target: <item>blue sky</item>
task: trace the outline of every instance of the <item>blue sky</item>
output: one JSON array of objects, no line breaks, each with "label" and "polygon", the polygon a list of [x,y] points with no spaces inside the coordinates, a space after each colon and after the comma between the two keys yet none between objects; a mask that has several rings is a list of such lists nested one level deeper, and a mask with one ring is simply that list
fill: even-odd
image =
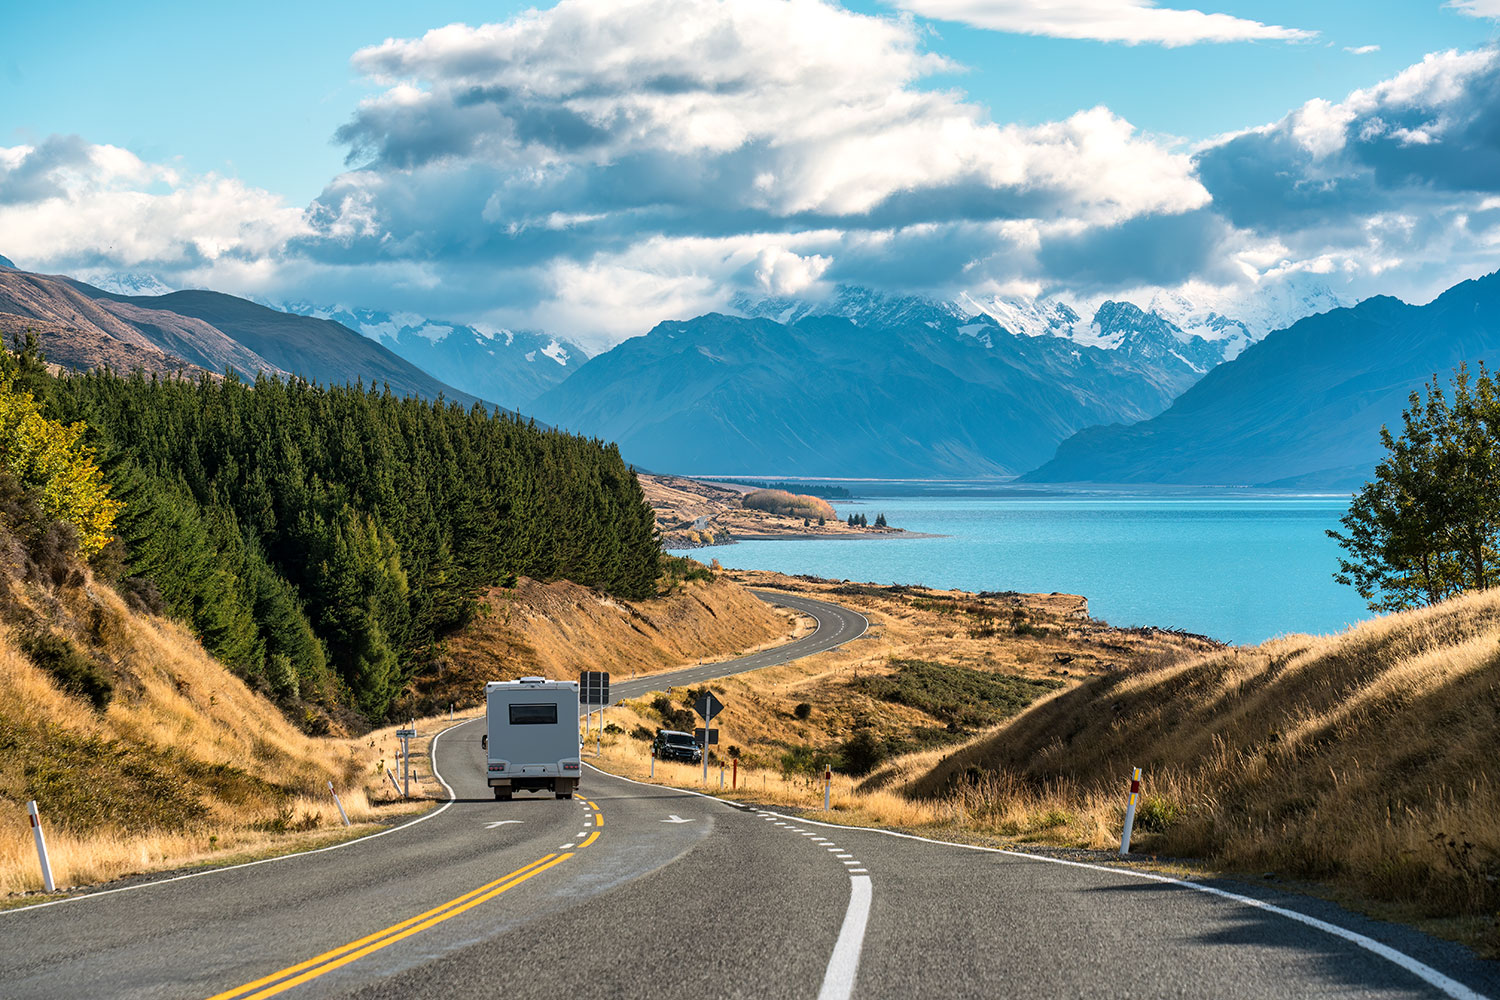
[{"label": "blue sky", "polygon": [[[905,0],[826,7],[827,19],[804,0],[777,31],[823,31],[766,89],[794,101],[828,92],[859,112],[868,150],[914,141],[907,116],[949,121],[958,160],[966,144],[995,142],[988,161],[898,164],[887,171],[850,170],[851,144],[820,146],[770,110],[745,102],[675,106],[650,135],[515,149],[498,138],[521,120],[636,115],[644,96],[601,110],[573,94],[479,116],[454,93],[485,83],[435,49],[351,63],[357,51],[449,24],[512,24],[506,65],[485,68],[513,90],[526,73],[582,75],[577,54],[514,39],[566,18],[546,8],[527,22],[527,5],[507,3],[267,3],[250,8],[191,3],[25,5],[8,11],[1,49],[0,202],[32,214],[0,215],[0,250],[25,266],[155,271],[173,283],[209,283],[247,293],[311,297],[541,326],[608,341],[666,314],[711,305],[735,287],[793,294],[836,279],[948,293],[1096,295],[1152,287],[1235,287],[1244,269],[1343,267],[1353,295],[1391,285],[1413,297],[1485,266],[1490,240],[1483,232],[1452,246],[1352,246],[1352,233],[1434,212],[1430,186],[1407,164],[1400,192],[1360,185],[1391,170],[1368,156],[1334,166],[1323,149],[1300,165],[1358,205],[1359,218],[1278,219],[1232,203],[1237,191],[1277,197],[1271,180],[1224,176],[1227,159],[1201,150],[1227,133],[1280,122],[1318,97],[1338,107],[1351,92],[1393,79],[1434,52],[1482,53],[1496,42],[1497,0],[1470,0],[1470,13],[1438,1],[1200,4],[1246,35],[1272,25],[1302,37],[1228,41],[1144,38],[1136,44],[1025,32],[1091,34],[1090,19],[1142,25],[1144,0],[1078,0],[1080,29],[1035,26],[1017,0]],[[176,240],[73,238],[39,215],[44,203],[106,226],[125,191],[157,198],[150,225],[214,226]],[[1046,190],[1047,150],[1110,134],[1100,164],[1141,160],[1110,183],[1140,186],[1127,194],[1090,191],[1081,179]],[[673,0],[658,9],[715,37],[712,20],[734,20],[747,66],[756,63],[756,19],[781,19],[778,2]],[[1139,229],[1139,237],[1200,246],[1206,259],[1140,271],[1099,266],[1108,240]],[[611,198],[603,190],[647,186],[665,170],[705,184],[701,197]],[[606,3],[573,17],[626,49],[644,35]],[[728,212],[724,197],[740,174],[791,185],[742,212]],[[1458,180],[1440,209],[1468,221],[1492,210],[1483,183]],[[403,78],[452,106],[370,110],[360,102],[389,98]],[[718,72],[691,50],[629,56],[659,75],[680,55],[685,80]],[[56,137],[129,152],[138,165],[73,150]],[[1423,114],[1443,122],[1453,94],[1434,83]],[[51,199],[17,193],[46,170],[58,171]],[[108,181],[77,181],[79,157],[110,165]],[[1388,107],[1339,112],[1364,123],[1394,120]],[[1459,87],[1486,86],[1488,69],[1463,64]],[[908,287],[892,277],[918,257],[928,266]],[[724,116],[747,122],[739,147],[724,138]],[[902,111],[883,118],[880,87]],[[1268,134],[1262,158],[1286,147]],[[1074,119],[1091,108],[1107,109],[1107,118]],[[539,188],[534,173],[545,160],[550,180]],[[759,86],[750,68],[734,86]]]}]

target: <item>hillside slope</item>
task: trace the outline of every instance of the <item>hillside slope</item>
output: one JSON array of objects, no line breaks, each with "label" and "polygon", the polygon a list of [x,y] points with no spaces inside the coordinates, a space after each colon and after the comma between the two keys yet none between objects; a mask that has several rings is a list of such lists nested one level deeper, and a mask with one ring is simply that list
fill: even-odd
[{"label": "hillside slope", "polygon": [[546,584],[522,577],[514,588],[493,588],[482,600],[480,615],[446,643],[446,654],[431,673],[419,681],[403,704],[416,713],[479,703],[486,682],[532,675],[575,679],[582,670],[604,670],[619,678],[679,667],[699,661],[739,653],[788,637],[792,626],[789,619],[750,594],[745,588],[723,579],[687,581],[664,596],[629,602],[563,580]]},{"label": "hillside slope", "polygon": [[1493,914],[1500,905],[1500,790],[1494,767],[1495,748],[1500,745],[1500,589],[1372,621],[1332,637],[1293,636],[1197,657],[1185,663],[1097,677],[1034,708],[990,738],[954,755],[908,786],[916,797],[936,797],[970,785],[998,796],[1050,795],[1061,808],[1112,813],[1104,825],[1118,834],[1118,809],[1133,766],[1143,767],[1145,796],[1138,849],[1209,859],[1232,867],[1346,881],[1367,897],[1410,905],[1421,915]]},{"label": "hillside slope", "polygon": [[[414,395],[431,401],[441,397],[468,406],[480,398],[453,388],[375,342],[333,321],[285,313],[223,293],[195,290],[150,296],[131,296],[109,292],[70,278],[0,268],[0,312],[40,321],[79,332],[75,348],[118,340],[138,350],[153,349],[219,375],[231,368],[243,375],[295,376],[326,385],[390,386],[397,396]],[[81,368],[97,367],[97,362],[69,364]]]},{"label": "hillside slope", "polygon": [[[268,843],[280,834],[330,828],[340,823],[325,784],[332,780],[355,823],[372,818],[371,800],[380,790],[372,766],[381,751],[367,740],[310,737],[297,729],[272,702],[253,691],[207,654],[183,627],[127,605],[117,592],[45,541],[30,550],[7,533],[0,537],[0,893],[35,890],[41,883],[24,804],[35,798],[44,818],[58,885],[76,885]],[[309,722],[328,729],[328,717],[307,707]]]},{"label": "hillside slope", "polygon": [[126,296],[113,294],[74,282],[74,286],[98,301],[114,303],[111,308],[126,314],[131,307],[189,317],[207,324],[280,369],[328,386],[362,382],[366,387],[388,385],[399,396],[413,395],[430,400],[441,397],[469,406],[479,398],[451,387],[380,345],[332,320],[289,314],[223,293],[199,290],[180,291],[158,296]]},{"label": "hillside slope", "polygon": [[283,370],[204,321],[166,311],[89,295],[94,290],[68,279],[11,270],[0,270],[0,312],[47,322],[76,331],[95,342],[118,341],[140,350],[154,349],[219,374],[231,367],[243,373],[285,374]]},{"label": "hillside slope", "polygon": [[1409,394],[1435,373],[1445,378],[1461,362],[1500,361],[1500,273],[1458,284],[1426,306],[1412,306],[1384,296],[1306,319],[1255,344],[1233,361],[1217,367],[1157,417],[1134,425],[1091,427],[1063,442],[1052,459],[1021,478],[1033,482],[1166,483],[1208,485],[1269,485],[1308,488],[1355,488],[1370,476],[1382,453],[1378,432],[1382,424],[1398,426]]},{"label": "hillside slope", "polygon": [[952,316],[878,328],[858,326],[841,317],[809,316],[792,324],[711,314],[690,321],[665,323],[590,360],[576,374],[531,404],[538,419],[619,443],[623,456],[643,468],[676,473],[838,476],[1008,475],[1033,467],[1050,455],[1058,442],[1081,427],[1100,422],[1143,419],[1158,412],[1198,374],[1185,367],[1172,373],[1123,353],[1078,346],[1056,337],[1014,337],[985,317],[963,326]]},{"label": "hillside slope", "polygon": [[167,353],[149,344],[114,337],[96,330],[0,312],[0,341],[7,345],[23,342],[28,333],[38,340],[38,347],[49,363],[77,371],[85,371],[104,366],[115,372],[127,373],[139,370],[148,376],[184,375],[193,379],[204,373],[215,374]]}]

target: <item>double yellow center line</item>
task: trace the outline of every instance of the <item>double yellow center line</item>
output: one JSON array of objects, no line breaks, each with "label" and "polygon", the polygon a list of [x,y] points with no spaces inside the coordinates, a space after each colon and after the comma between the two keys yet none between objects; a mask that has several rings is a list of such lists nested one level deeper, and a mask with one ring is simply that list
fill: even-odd
[{"label": "double yellow center line", "polygon": [[[429,910],[337,948],[242,985],[234,989],[216,994],[207,1000],[263,1000],[326,974],[467,911],[575,856],[575,850],[547,855],[523,867]],[[588,847],[599,836],[597,828],[578,848]],[[587,803],[595,809],[594,822],[602,827],[602,818],[593,803]]]}]

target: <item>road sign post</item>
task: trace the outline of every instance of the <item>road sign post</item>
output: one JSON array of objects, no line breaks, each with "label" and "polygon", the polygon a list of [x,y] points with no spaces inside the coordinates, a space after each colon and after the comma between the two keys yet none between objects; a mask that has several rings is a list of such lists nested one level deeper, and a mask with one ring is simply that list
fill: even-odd
[{"label": "road sign post", "polygon": [[599,716],[594,722],[596,739],[596,756],[602,754],[603,707],[610,702],[609,689],[610,676],[608,672],[598,671],[581,671],[579,681],[581,702],[585,707],[584,743],[589,733],[590,716],[595,712],[593,706],[598,706]]},{"label": "road sign post", "polygon": [[1133,775],[1130,787],[1130,792],[1122,834],[1122,839],[1119,854],[1123,857],[1128,854],[1140,789],[1141,769],[1137,767],[1133,771]]},{"label": "road sign post", "polygon": [[716,744],[717,731],[706,728],[725,706],[710,692],[705,690],[694,703],[695,711],[704,719],[705,725],[702,760],[702,781],[706,786],[708,769],[708,739],[711,733]]},{"label": "road sign post", "polygon": [[41,826],[37,804],[35,800],[30,800],[27,805],[30,824],[32,828],[40,865],[43,877],[44,888],[49,893],[55,891],[55,885],[43,831]]},{"label": "road sign post", "polygon": [[346,812],[334,788],[333,782],[330,779],[327,783],[329,790],[332,795],[337,808],[345,827],[349,827],[351,824]]},{"label": "road sign post", "polygon": [[402,747],[401,753],[402,757],[402,785],[401,792],[404,798],[409,798],[410,764],[410,741],[416,734],[413,720],[410,728],[397,730],[395,734],[401,741]]}]

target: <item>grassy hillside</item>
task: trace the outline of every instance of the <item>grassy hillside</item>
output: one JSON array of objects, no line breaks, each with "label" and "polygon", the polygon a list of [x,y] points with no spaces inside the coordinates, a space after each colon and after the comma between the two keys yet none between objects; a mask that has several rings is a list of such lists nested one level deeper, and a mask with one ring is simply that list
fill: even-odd
[{"label": "grassy hillside", "polygon": [[514,588],[494,588],[482,599],[478,616],[469,626],[449,640],[436,667],[421,679],[401,709],[419,714],[456,704],[461,707],[480,703],[485,682],[534,675],[573,679],[583,670],[609,671],[616,680],[728,655],[786,639],[790,628],[789,620],[739,586],[721,579],[689,579],[662,596],[631,602],[562,580],[548,584],[522,577]]},{"label": "grassy hillside", "polygon": [[393,750],[390,740],[311,738],[207,654],[185,628],[131,608],[113,589],[96,581],[83,565],[45,542],[29,547],[3,532],[0,565],[0,894],[39,889],[41,880],[25,810],[26,800],[37,799],[46,827],[57,883],[65,887],[193,860],[210,860],[341,826],[326,785],[332,780],[356,824],[375,818],[381,793],[376,761]]},{"label": "grassy hillside", "polygon": [[991,738],[964,749],[909,785],[910,794],[928,799],[959,798],[979,822],[1020,833],[1026,815],[1055,811],[1058,840],[1117,838],[1122,792],[1133,765],[1145,770],[1145,797],[1135,846],[1140,850],[1204,858],[1230,868],[1328,880],[1417,916],[1492,915],[1500,905],[1500,787],[1494,761],[1500,739],[1500,589],[1372,621],[1333,637],[1294,636],[1202,656],[1185,663],[1099,677],[1033,708]]}]

